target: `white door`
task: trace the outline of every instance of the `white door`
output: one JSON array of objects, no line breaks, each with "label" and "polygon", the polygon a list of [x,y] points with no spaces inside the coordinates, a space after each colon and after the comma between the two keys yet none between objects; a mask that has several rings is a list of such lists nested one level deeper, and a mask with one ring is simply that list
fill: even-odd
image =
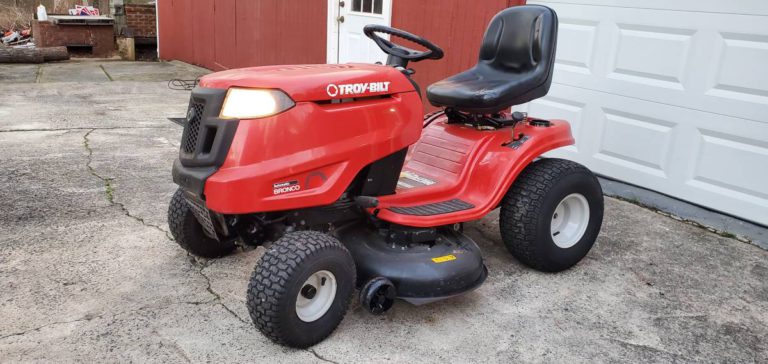
[{"label": "white door", "polygon": [[392,0],[329,0],[329,51],[328,60],[332,63],[346,63],[353,62],[366,63],[385,62],[387,57],[371,39],[367,38],[363,32],[363,26],[370,24],[376,24],[388,26],[391,24],[391,10]]},{"label": "white door", "polygon": [[719,0],[529,0],[529,4],[542,4],[554,8],[561,19],[554,84],[548,96],[524,106],[531,114],[547,118],[565,118],[572,122],[577,145],[559,150],[553,154],[581,162],[600,174],[634,184],[768,226],[768,0]]}]

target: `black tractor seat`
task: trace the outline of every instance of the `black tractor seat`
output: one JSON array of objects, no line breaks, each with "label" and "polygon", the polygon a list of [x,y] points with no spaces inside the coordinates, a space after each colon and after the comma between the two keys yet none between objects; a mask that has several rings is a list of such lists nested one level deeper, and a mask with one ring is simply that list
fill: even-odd
[{"label": "black tractor seat", "polygon": [[464,112],[488,114],[497,113],[512,106],[522,104],[546,95],[551,85],[555,57],[558,22],[556,13],[548,7],[536,5],[527,5],[509,8],[502,11],[493,18],[485,34],[480,50],[479,61],[473,68],[433,84],[427,88],[427,97],[432,105],[440,107],[449,107]]}]

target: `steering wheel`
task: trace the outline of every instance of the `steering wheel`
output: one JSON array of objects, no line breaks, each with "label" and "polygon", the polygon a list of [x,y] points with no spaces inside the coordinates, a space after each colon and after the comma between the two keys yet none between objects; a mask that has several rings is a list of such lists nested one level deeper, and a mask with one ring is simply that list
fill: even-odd
[{"label": "steering wheel", "polygon": [[[413,34],[402,30],[386,26],[370,24],[364,27],[364,34],[371,39],[386,53],[392,56],[398,57],[402,59],[415,62],[427,59],[437,60],[442,58],[444,54],[441,48],[429,41]],[[413,42],[426,48],[426,51],[418,51],[394,43],[381,37],[376,33],[384,33]]]}]

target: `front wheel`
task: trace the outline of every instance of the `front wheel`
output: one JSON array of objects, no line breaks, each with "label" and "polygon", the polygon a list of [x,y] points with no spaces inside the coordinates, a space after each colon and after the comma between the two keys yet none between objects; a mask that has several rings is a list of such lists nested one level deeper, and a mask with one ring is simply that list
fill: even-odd
[{"label": "front wheel", "polygon": [[232,252],[236,247],[235,243],[231,240],[223,241],[218,241],[207,236],[203,231],[203,227],[194,215],[189,204],[184,195],[182,189],[177,189],[170,202],[167,217],[170,230],[176,242],[184,249],[193,255],[205,258],[216,258],[224,256]]},{"label": "front wheel", "polygon": [[529,165],[518,177],[504,198],[502,203],[499,222],[502,239],[508,250],[521,262],[537,270],[555,272],[567,269],[579,262],[591,249],[599,233],[603,217],[603,194],[599,182],[592,172],[578,163],[560,159],[543,159]]},{"label": "front wheel", "polygon": [[356,281],[356,273],[354,261],[348,250],[336,239],[324,233],[311,231],[303,231],[286,234],[271,246],[257,264],[250,279],[247,294],[247,303],[250,315],[256,327],[265,335],[277,343],[292,347],[305,348],[313,345],[324,339],[332,333],[345,316]]}]

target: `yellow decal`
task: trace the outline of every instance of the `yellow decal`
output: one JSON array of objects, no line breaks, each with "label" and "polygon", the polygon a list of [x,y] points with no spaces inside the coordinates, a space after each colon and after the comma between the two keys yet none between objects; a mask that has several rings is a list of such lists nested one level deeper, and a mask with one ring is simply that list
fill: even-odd
[{"label": "yellow decal", "polygon": [[436,263],[442,263],[458,259],[455,256],[451,254],[452,255],[448,255],[432,258],[431,260]]}]

